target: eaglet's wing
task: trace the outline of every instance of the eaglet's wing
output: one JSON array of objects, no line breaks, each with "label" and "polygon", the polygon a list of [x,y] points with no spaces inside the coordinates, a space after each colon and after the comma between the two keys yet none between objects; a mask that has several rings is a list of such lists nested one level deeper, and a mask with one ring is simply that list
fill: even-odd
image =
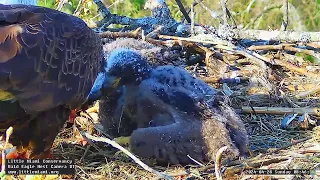
[{"label": "eaglet's wing", "polygon": [[102,48],[100,38],[79,18],[62,13],[55,10],[42,7],[21,5],[0,5],[0,99],[2,94],[10,93],[28,113],[34,113],[44,111],[59,105],[65,104],[71,108],[77,108],[86,98],[94,82],[98,72],[102,67]]},{"label": "eaglet's wing", "polygon": [[160,66],[153,70],[150,78],[144,81],[140,84],[139,89],[149,89],[159,98],[165,103],[180,111],[185,112],[190,115],[201,116],[202,110],[200,109],[199,102],[204,102],[212,98],[216,94],[216,90],[212,88],[200,80],[193,77],[187,72],[180,68],[169,65],[165,66]]}]

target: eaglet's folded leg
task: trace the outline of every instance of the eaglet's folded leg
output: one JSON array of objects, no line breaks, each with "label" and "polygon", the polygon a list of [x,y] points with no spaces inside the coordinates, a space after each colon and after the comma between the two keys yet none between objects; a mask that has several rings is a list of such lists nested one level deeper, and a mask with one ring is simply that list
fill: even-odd
[{"label": "eaglet's folded leg", "polygon": [[57,135],[64,124],[68,118],[70,111],[66,107],[61,106],[42,112],[33,117],[28,121],[22,121],[13,126],[14,131],[10,138],[13,145],[17,147],[19,154],[23,154],[27,158],[47,158],[50,153],[50,149]]},{"label": "eaglet's folded leg", "polygon": [[231,140],[229,132],[221,121],[213,120],[208,120],[206,121],[189,121],[179,122],[171,125],[145,128],[139,128],[132,133],[130,141],[130,147],[131,151],[139,156],[149,158],[154,157],[160,162],[169,162],[175,164],[183,164],[194,163],[187,155],[198,161],[214,161],[216,153],[221,147],[225,146],[229,147],[224,157],[232,158],[232,159],[239,156],[239,151]]},{"label": "eaglet's folded leg", "polygon": [[219,109],[222,116],[227,119],[226,124],[226,128],[229,130],[231,139],[235,144],[239,150],[241,156],[245,156],[249,155],[250,152],[249,147],[249,143],[247,131],[246,132],[245,126],[238,114],[236,114],[234,110],[232,110],[229,106],[225,105],[221,105],[218,109]]}]

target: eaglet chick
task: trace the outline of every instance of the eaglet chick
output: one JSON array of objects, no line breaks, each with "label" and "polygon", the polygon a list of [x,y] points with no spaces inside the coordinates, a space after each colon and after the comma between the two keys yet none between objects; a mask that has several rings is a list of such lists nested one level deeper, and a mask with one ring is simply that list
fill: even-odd
[{"label": "eaglet chick", "polygon": [[138,129],[134,130],[130,138],[130,148],[132,152],[142,157],[154,157],[160,162],[169,162],[175,164],[182,163],[180,164],[192,163],[188,155],[198,161],[208,161],[215,160],[215,155],[218,149],[224,146],[228,146],[227,155],[228,158],[233,158],[247,154],[248,137],[243,123],[237,115],[226,105],[216,103],[215,98],[217,91],[206,84],[202,81],[193,77],[183,69],[169,65],[152,67],[143,56],[136,51],[123,48],[119,48],[111,52],[107,61],[107,78],[110,87],[116,88],[120,86],[125,86],[124,99],[125,104],[124,111],[137,125]]},{"label": "eaglet chick", "polygon": [[[137,124],[131,120],[127,113],[123,113],[124,109],[124,98],[123,94],[126,89],[124,86],[119,87],[108,96],[102,98],[99,102],[99,121],[103,126],[105,130],[111,137],[128,136],[137,128]],[[133,49],[137,51],[144,57],[145,57],[149,64],[155,67],[162,65],[174,64],[178,63],[173,61],[179,57],[179,55],[176,51],[166,47],[159,47],[144,41],[131,38],[119,38],[114,41],[106,44],[103,46],[106,57],[109,56],[112,51],[118,48],[128,48]]]}]

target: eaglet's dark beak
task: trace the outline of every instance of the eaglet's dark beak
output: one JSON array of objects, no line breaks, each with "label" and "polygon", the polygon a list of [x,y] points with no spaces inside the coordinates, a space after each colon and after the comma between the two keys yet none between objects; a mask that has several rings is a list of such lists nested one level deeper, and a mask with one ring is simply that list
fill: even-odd
[{"label": "eaglet's dark beak", "polygon": [[121,77],[109,76],[108,75],[106,82],[106,87],[116,89],[118,87],[120,83]]},{"label": "eaglet's dark beak", "polygon": [[105,97],[106,96],[113,92],[113,91],[119,87],[121,78],[119,77],[111,76],[107,76],[104,83],[102,91],[102,93]]}]

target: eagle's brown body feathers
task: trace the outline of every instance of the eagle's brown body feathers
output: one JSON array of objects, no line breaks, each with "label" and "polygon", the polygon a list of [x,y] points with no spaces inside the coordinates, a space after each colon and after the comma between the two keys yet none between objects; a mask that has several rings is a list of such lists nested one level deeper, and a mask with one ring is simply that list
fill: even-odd
[{"label": "eagle's brown body feathers", "polygon": [[9,125],[13,126],[14,130],[12,141],[15,145],[32,146],[31,153],[38,154],[50,148],[57,134],[68,117],[70,110],[80,107],[84,101],[85,102],[98,74],[101,70],[103,65],[102,43],[99,36],[93,31],[80,19],[52,9],[42,7],[22,5],[0,5],[0,98],[2,93],[10,93],[10,99],[0,99],[0,129],[8,128]]}]

